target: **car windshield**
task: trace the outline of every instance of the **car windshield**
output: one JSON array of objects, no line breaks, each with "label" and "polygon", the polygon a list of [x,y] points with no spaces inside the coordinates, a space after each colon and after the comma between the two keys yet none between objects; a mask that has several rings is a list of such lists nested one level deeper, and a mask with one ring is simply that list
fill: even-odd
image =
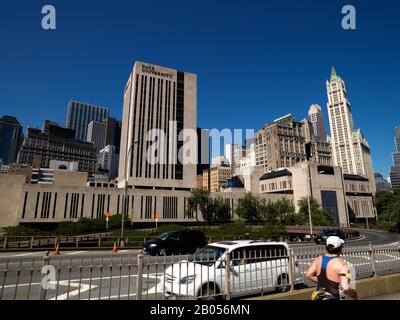
[{"label": "car windshield", "polygon": [[199,264],[210,265],[214,264],[217,259],[226,251],[226,249],[219,247],[211,246],[207,246],[205,247],[200,249],[193,255],[189,258],[190,263],[191,262],[197,263]]},{"label": "car windshield", "polygon": [[159,236],[158,235],[158,239],[162,240],[166,240],[174,233],[170,232],[165,232],[167,233],[164,233]]}]

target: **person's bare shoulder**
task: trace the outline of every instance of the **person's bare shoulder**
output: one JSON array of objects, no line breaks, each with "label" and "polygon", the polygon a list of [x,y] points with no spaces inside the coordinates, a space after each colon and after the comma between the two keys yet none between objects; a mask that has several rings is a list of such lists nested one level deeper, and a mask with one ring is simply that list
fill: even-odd
[{"label": "person's bare shoulder", "polygon": [[340,258],[341,259],[337,259],[333,260],[335,261],[335,268],[338,272],[342,272],[342,270],[347,268],[348,266],[347,262],[344,259]]}]

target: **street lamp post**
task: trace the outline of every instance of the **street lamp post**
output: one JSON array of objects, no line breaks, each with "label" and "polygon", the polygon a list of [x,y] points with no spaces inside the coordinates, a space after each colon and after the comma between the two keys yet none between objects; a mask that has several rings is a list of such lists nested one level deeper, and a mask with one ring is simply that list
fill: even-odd
[{"label": "street lamp post", "polygon": [[[311,173],[309,168],[308,171],[308,178],[306,179],[307,189],[308,189],[307,196],[308,210],[309,216],[310,234],[312,238],[313,236],[313,227],[311,211]],[[320,171],[317,173],[322,174],[326,171]]]},{"label": "street lamp post", "polygon": [[128,213],[127,203],[127,199],[128,179],[128,173],[127,169],[128,165],[127,165],[130,154],[134,146],[135,145],[140,141],[136,140],[130,145],[130,146],[127,153],[125,161],[125,171],[124,175],[125,179],[124,184],[124,201],[122,217],[121,230],[121,235],[120,239],[121,243],[123,241],[124,233],[124,226],[125,220],[124,222],[125,213]]},{"label": "street lamp post", "polygon": [[311,177],[308,177],[306,180],[308,192],[307,193],[307,200],[308,208],[309,218],[310,234],[312,238],[313,236],[313,226],[312,222],[311,207],[311,200],[310,195],[311,191],[311,187],[309,182],[311,182]]}]

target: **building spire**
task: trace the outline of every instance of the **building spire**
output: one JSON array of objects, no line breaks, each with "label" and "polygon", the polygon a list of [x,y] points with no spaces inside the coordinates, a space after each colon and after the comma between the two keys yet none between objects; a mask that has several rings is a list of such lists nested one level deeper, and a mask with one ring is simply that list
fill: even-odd
[{"label": "building spire", "polygon": [[335,69],[333,65],[332,67],[331,72],[331,81],[333,81],[337,80],[337,74]]}]

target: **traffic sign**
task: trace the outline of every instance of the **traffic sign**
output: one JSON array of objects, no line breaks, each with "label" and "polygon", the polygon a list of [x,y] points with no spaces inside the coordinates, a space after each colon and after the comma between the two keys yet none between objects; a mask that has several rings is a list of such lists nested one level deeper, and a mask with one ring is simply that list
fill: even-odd
[{"label": "traffic sign", "polygon": [[159,214],[157,213],[155,213],[155,219],[158,220],[159,218]]}]

